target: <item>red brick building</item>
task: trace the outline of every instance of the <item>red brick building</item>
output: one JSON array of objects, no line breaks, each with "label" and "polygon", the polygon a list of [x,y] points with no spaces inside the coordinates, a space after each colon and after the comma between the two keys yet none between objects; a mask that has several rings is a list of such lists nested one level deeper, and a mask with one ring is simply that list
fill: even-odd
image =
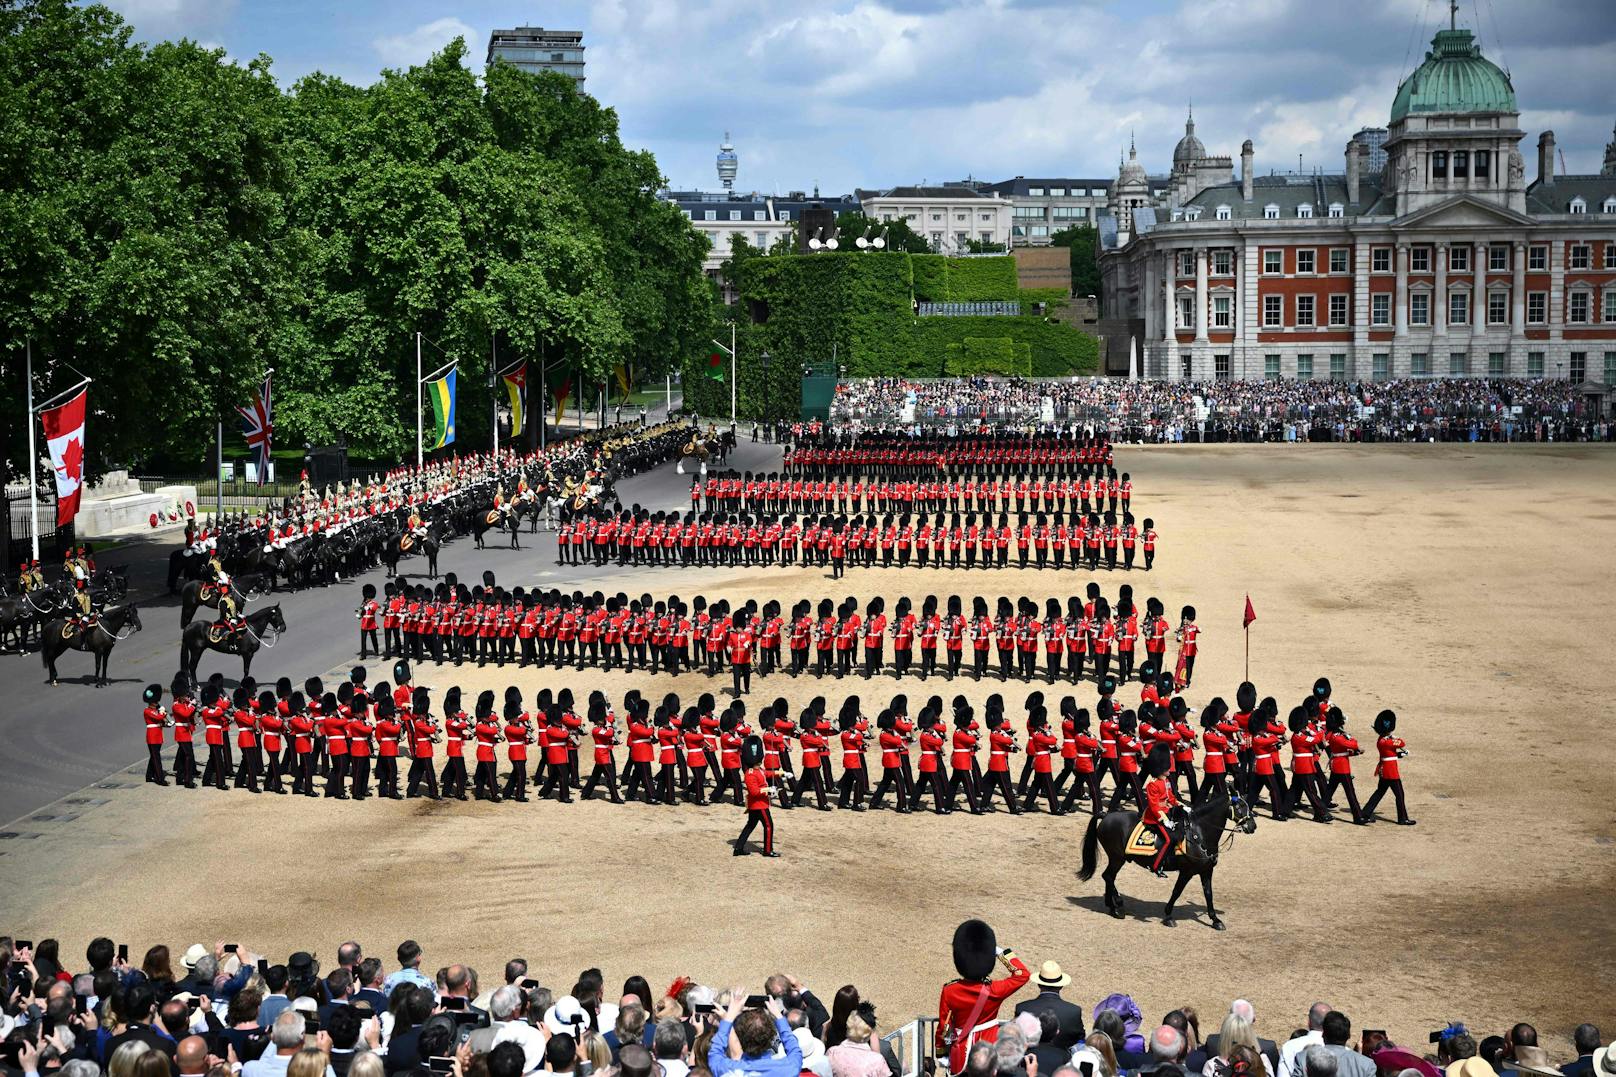
[{"label": "red brick building", "polygon": [[1450,28],[1437,32],[1423,64],[1400,85],[1391,110],[1383,172],[1367,172],[1368,146],[1348,141],[1341,174],[1254,175],[1252,142],[1244,142],[1238,178],[1192,165],[1207,159],[1190,129],[1176,154],[1167,198],[1143,201],[1143,169],[1130,161],[1113,187],[1111,212],[1100,220],[1102,278],[1107,319],[1128,319],[1149,377],[1183,380],[1290,378],[1373,379],[1438,376],[1551,377],[1616,385],[1616,139],[1607,148],[1601,174],[1556,176],[1553,132],[1542,132],[1536,144],[1536,176],[1528,184],[1514,88],[1503,71],[1483,57],[1469,30]]}]

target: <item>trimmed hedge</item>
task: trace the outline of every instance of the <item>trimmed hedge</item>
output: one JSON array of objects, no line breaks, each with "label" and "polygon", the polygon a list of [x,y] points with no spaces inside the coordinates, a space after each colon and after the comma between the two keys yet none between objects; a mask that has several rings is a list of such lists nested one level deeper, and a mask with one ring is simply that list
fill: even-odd
[{"label": "trimmed hedge", "polygon": [[922,302],[951,302],[948,285],[948,260],[944,256],[933,254],[911,255],[913,290],[915,298]]},{"label": "trimmed hedge", "polygon": [[956,258],[933,254],[911,255],[914,298],[923,302],[955,302],[1008,301],[1021,298],[1016,267],[1013,257],[990,257]]},{"label": "trimmed hedge", "polygon": [[[732,311],[741,321],[737,335],[739,353],[738,416],[764,417],[765,394],[770,417],[793,418],[799,412],[801,371],[804,364],[837,361],[852,376],[939,377],[946,372],[999,373],[1000,369],[965,369],[975,362],[1007,362],[1015,368],[1003,372],[1047,377],[1094,373],[1098,366],[1098,341],[1069,325],[1033,316],[915,317],[910,296],[920,294],[920,280],[976,287],[999,276],[1002,294],[957,294],[946,301],[1017,299],[1013,258],[956,259],[899,253],[834,252],[805,255],[772,255],[744,260],[739,271],[740,300]],[[704,354],[687,358],[683,373],[687,406],[706,416],[728,416],[730,385],[706,377]],[[772,356],[766,393],[760,356],[765,349]],[[1010,344],[1009,360],[1000,343],[989,345],[971,342],[998,341]],[[957,262],[969,267],[962,279],[954,272]],[[753,325],[754,310],[767,320]]]},{"label": "trimmed hedge", "polygon": [[1029,344],[1006,337],[967,337],[962,342],[949,344],[945,346],[946,370],[949,375],[970,375],[991,374],[1026,377],[1032,373],[1031,348]]}]

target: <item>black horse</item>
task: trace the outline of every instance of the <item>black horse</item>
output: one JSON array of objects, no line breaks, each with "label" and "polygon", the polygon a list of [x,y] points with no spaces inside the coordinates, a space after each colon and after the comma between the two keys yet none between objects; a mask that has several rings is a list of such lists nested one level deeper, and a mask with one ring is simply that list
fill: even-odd
[{"label": "black horse", "polygon": [[397,566],[400,559],[411,554],[419,553],[426,557],[428,566],[428,577],[434,579],[438,577],[437,561],[441,546],[436,524],[427,527],[425,536],[418,536],[408,532],[386,539],[381,548],[380,557],[387,570],[386,574],[389,578],[397,575]]},{"label": "black horse", "polygon": [[[191,623],[198,609],[205,608],[217,610],[219,606],[219,595],[216,583],[200,580],[192,580],[181,586],[180,593],[182,602],[181,625],[182,629]],[[263,582],[256,575],[248,574],[234,577],[232,581],[235,592],[242,597],[249,598],[263,593],[265,589]]]},{"label": "black horse", "polygon": [[[1164,867],[1178,870],[1178,877],[1164,910],[1163,925],[1174,925],[1174,906],[1191,878],[1199,875],[1211,926],[1218,931],[1226,929],[1214,906],[1212,880],[1225,827],[1232,818],[1239,833],[1253,834],[1257,825],[1251,808],[1242,798],[1215,797],[1189,809],[1186,824],[1179,829],[1185,849],[1169,854]],[[1126,854],[1124,850],[1141,815],[1135,811],[1116,811],[1092,818],[1084,836],[1079,879],[1088,881],[1095,872],[1098,846],[1104,845],[1108,861],[1104,872],[1106,908],[1115,919],[1125,917],[1124,901],[1114,882],[1125,861],[1148,868],[1153,857]]]},{"label": "black horse", "polygon": [[288,628],[278,603],[248,614],[245,619],[245,626],[235,633],[215,622],[193,622],[182,630],[180,668],[188,672],[194,681],[202,654],[208,649],[241,656],[243,663],[242,678],[248,677],[253,657],[264,644],[263,639],[269,632],[284,633]]},{"label": "black horse", "polygon": [[48,586],[12,597],[0,598],[0,650],[8,649],[7,637],[15,635],[18,653],[26,652],[30,639],[48,619],[64,614],[68,593],[57,586]]},{"label": "black horse", "polygon": [[58,684],[56,661],[68,649],[92,652],[95,668],[94,676],[97,686],[109,683],[107,672],[110,654],[125,627],[137,632],[143,628],[136,607],[132,604],[113,604],[105,607],[100,611],[96,625],[86,630],[74,629],[68,619],[59,617],[45,622],[41,637],[41,653],[50,684]]},{"label": "black horse", "polygon": [[512,511],[501,512],[490,505],[488,509],[476,511],[472,519],[472,531],[477,549],[486,548],[484,537],[489,530],[510,531],[510,548],[519,550],[520,513]]}]

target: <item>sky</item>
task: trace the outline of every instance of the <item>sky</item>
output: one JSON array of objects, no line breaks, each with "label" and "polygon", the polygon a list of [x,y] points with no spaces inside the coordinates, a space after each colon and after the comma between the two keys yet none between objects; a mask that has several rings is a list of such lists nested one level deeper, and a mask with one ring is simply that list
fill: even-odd
[{"label": "sky", "polygon": [[[1238,158],[1241,141],[1254,140],[1258,173],[1298,168],[1342,171],[1344,144],[1360,126],[1385,126],[1397,84],[1422,60],[1433,31],[1449,21],[1447,0],[820,0],[591,0],[104,0],[130,22],[141,40],[189,37],[244,61],[264,52],[284,86],[315,70],[365,84],[386,68],[417,64],[458,35],[466,39],[474,67],[481,67],[491,29],[527,24],[585,31],[588,91],[618,112],[624,143],[651,150],[674,188],[717,188],[714,155],[727,130],[740,158],[737,188],[767,192],[820,188],[823,194],[961,178],[1112,177],[1131,137],[1151,174],[1166,171],[1190,106],[1207,151]],[[1616,115],[1616,0],[1461,0],[1458,24],[1476,31],[1487,56],[1510,72],[1522,113],[1522,153],[1535,177],[1537,135],[1551,128],[1571,173],[1598,172]]]}]

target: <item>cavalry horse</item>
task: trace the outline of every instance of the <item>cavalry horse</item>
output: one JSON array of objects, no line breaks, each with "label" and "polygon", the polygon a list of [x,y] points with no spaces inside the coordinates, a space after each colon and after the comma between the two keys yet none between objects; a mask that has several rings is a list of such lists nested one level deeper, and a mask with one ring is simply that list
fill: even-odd
[{"label": "cavalry horse", "polygon": [[94,682],[99,686],[107,684],[109,656],[114,646],[123,636],[119,634],[127,627],[132,632],[142,630],[137,608],[132,604],[109,604],[100,611],[96,624],[87,630],[76,628],[67,618],[59,617],[46,621],[41,634],[41,653],[51,686],[58,685],[57,659],[67,650],[89,651],[94,657]]},{"label": "cavalry horse", "polygon": [[[1257,825],[1250,805],[1239,797],[1217,796],[1187,810],[1187,824],[1179,828],[1180,848],[1170,853],[1163,866],[1168,870],[1177,869],[1178,877],[1164,910],[1163,925],[1174,925],[1174,907],[1191,877],[1200,877],[1210,925],[1221,932],[1225,927],[1214,906],[1212,881],[1225,828],[1232,818],[1238,833],[1253,834]],[[1115,919],[1125,917],[1124,901],[1114,882],[1124,863],[1132,862],[1148,869],[1154,853],[1131,852],[1128,846],[1141,817],[1137,811],[1112,811],[1091,819],[1082,842],[1082,864],[1077,878],[1087,882],[1095,872],[1098,846],[1104,846],[1108,861],[1103,873],[1106,908]]]},{"label": "cavalry horse", "polygon": [[477,510],[472,519],[472,530],[477,550],[486,548],[484,536],[491,529],[504,531],[508,530],[510,534],[510,548],[519,549],[520,514],[507,507],[505,512],[495,509],[490,502],[489,508]]},{"label": "cavalry horse", "polygon": [[418,536],[408,532],[386,539],[382,544],[379,556],[387,570],[386,575],[390,578],[396,576],[399,559],[414,553],[420,553],[427,558],[429,578],[438,578],[437,561],[441,543],[436,523],[427,526],[425,535]]},{"label": "cavalry horse", "polygon": [[[180,593],[182,602],[181,623],[182,629],[191,623],[198,609],[203,608],[217,610],[219,606],[219,591],[216,583],[202,580],[192,580],[181,586]],[[249,574],[234,577],[232,582],[235,592],[245,598],[250,598],[265,592],[262,582],[256,575]]]},{"label": "cavalry horse", "polygon": [[273,646],[273,642],[265,643],[263,638],[272,631],[278,634],[287,631],[287,625],[278,603],[246,615],[244,627],[235,633],[218,622],[193,622],[182,630],[180,668],[187,672],[194,681],[202,654],[207,650],[239,655],[243,662],[242,678],[248,677],[253,658],[261,647]]},{"label": "cavalry horse", "polygon": [[55,584],[10,597],[0,598],[0,650],[7,649],[5,639],[15,633],[18,653],[24,653],[28,648],[30,639],[48,619],[64,613],[68,593]]}]

